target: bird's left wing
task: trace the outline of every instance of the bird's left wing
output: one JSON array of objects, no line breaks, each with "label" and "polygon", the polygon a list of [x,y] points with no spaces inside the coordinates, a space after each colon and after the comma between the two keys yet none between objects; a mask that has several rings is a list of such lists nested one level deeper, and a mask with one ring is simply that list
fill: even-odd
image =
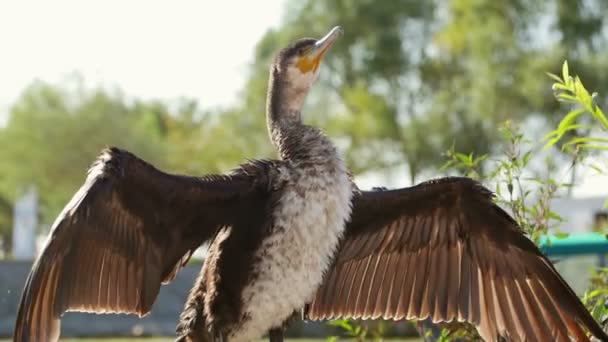
[{"label": "bird's left wing", "polygon": [[492,194],[476,182],[465,178],[447,178],[400,190],[362,192],[354,197],[352,220],[347,224],[345,237],[337,253],[335,263],[326,274],[325,278],[307,312],[309,318],[315,320],[344,318],[365,319],[423,319],[429,317],[435,322],[466,321],[475,324],[484,339],[494,341],[500,335],[515,341],[570,341],[569,335],[577,340],[587,340],[585,329],[604,341],[608,339],[571,289],[533,243],[524,236],[514,220],[492,201]]},{"label": "bird's left wing", "polygon": [[44,342],[57,340],[60,328],[60,316],[66,311],[146,314],[151,309],[162,283],[170,281],[199,245],[212,237],[221,226],[246,227],[264,214],[263,208],[267,194],[266,174],[263,162],[247,164],[230,176],[189,177],[164,173],[128,152],[114,148],[104,151],[92,167],[85,182],[55,221],[46,244],[32,268],[25,285],[15,326],[14,341],[25,342],[29,341]]}]

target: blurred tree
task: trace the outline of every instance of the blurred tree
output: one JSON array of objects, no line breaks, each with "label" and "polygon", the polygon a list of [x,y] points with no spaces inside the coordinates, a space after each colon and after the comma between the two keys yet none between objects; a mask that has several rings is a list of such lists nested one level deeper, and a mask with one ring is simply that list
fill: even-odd
[{"label": "blurred tree", "polygon": [[608,83],[608,61],[605,57],[606,25],[603,14],[608,8],[606,1],[586,1],[570,0],[497,2],[490,0],[417,1],[405,0],[382,2],[367,0],[352,2],[344,0],[310,1],[289,2],[286,18],[280,28],[268,32],[258,44],[240,111],[257,113],[257,129],[248,133],[262,134],[264,101],[268,65],[274,52],[293,38],[321,34],[334,25],[341,24],[347,33],[332,49],[326,68],[322,73],[322,85],[313,91],[306,113],[307,119],[322,125],[345,147],[349,163],[356,172],[407,164],[412,183],[421,172],[435,168],[443,163],[442,153],[454,144],[457,150],[481,154],[492,153],[496,140],[495,127],[508,118],[520,121],[535,115],[555,124],[558,110],[551,93],[546,91],[547,79],[538,76],[545,72],[558,70],[562,59],[569,58],[594,89],[605,90]]},{"label": "blurred tree", "polygon": [[13,208],[13,204],[7,199],[0,194],[0,258],[5,257],[12,248]]},{"label": "blurred tree", "polygon": [[[169,115],[166,106],[159,103],[128,102],[118,91],[114,93],[100,89],[87,91],[82,88],[59,87],[40,82],[36,82],[26,89],[11,109],[7,126],[0,131],[0,159],[2,163],[0,182],[0,197],[5,198],[12,203],[21,190],[31,183],[39,188],[42,223],[48,226],[69,198],[83,182],[88,167],[100,151],[106,146],[115,145],[134,151],[150,162],[165,166],[166,147],[164,141],[166,135],[165,118]],[[2,228],[7,218],[5,210],[0,210],[0,220]],[[3,246],[8,248],[10,241],[2,230]]]}]

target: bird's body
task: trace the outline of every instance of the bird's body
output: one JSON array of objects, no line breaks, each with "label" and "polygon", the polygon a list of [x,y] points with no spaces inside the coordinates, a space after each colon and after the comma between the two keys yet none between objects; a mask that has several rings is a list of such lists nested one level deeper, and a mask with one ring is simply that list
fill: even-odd
[{"label": "bird's body", "polygon": [[[226,332],[230,341],[248,341],[258,338],[271,328],[280,328],[285,320],[311,300],[333,258],[344,231],[345,223],[350,215],[350,206],[353,189],[345,164],[330,140],[315,128],[303,126],[290,139],[299,146],[307,146],[305,155],[294,150],[287,158],[277,163],[269,178],[274,199],[267,209],[269,218],[263,227],[253,225],[247,228],[258,231],[260,236],[252,258],[242,262],[250,265],[246,282],[239,296],[242,304],[238,309],[237,319]],[[216,239],[210,249],[211,253],[219,253],[218,258],[234,258],[230,255],[223,256],[221,245],[232,238],[239,240],[239,232],[226,230],[220,239]],[[214,256],[205,263],[205,268],[217,268]],[[220,269],[215,272],[229,271]]]},{"label": "bird's body", "polygon": [[513,341],[588,341],[588,333],[606,342],[608,337],[545,256],[523,234],[515,221],[493,202],[491,192],[469,178],[445,178],[402,189],[362,191],[352,182],[347,168],[334,144],[319,129],[302,124],[300,107],[317,77],[321,60],[341,31],[337,27],[321,40],[303,39],[280,51],[271,67],[266,111],[270,138],[281,158],[248,162],[226,175],[191,177],[163,173],[129,152],[113,148],[104,151],[90,169],[85,182],[55,221],[49,239],[27,278],[13,335],[16,342],[57,342],[63,311],[147,314],[151,309],[161,284],[172,280],[197,247],[209,241],[209,248],[202,269],[187,300],[177,328],[178,342],[252,341],[269,331],[271,342],[281,342],[284,322],[296,311],[306,307],[305,316],[312,320],[347,318],[364,319],[430,319],[434,322],[468,321],[475,325],[483,339],[497,342],[499,335]]}]

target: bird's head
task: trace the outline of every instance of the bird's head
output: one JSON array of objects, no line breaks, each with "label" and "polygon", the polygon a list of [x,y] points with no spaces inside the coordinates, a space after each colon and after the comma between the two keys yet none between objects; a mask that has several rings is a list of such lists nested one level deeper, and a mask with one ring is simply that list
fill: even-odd
[{"label": "bird's head", "polygon": [[289,103],[283,103],[289,108],[282,108],[289,110],[299,110],[306,95],[318,77],[321,62],[329,49],[337,38],[343,34],[341,27],[337,26],[321,39],[304,38],[296,41],[287,47],[281,50],[276,56],[271,68],[271,84],[282,93],[281,100],[291,102]]}]

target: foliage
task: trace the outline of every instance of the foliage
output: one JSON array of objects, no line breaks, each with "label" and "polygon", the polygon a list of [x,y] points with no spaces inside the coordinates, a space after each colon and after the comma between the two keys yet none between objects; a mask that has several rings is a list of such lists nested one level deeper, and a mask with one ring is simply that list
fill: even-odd
[{"label": "foliage", "polygon": [[[546,136],[544,140],[548,140],[545,146],[550,146],[562,142],[562,149],[573,155],[575,159],[584,162],[584,158],[590,153],[608,150],[608,139],[592,136],[593,132],[598,129],[602,132],[608,131],[608,120],[600,107],[596,102],[598,94],[594,92],[591,96],[578,76],[571,77],[567,61],[562,65],[562,78],[553,74],[548,75],[556,81],[553,86],[557,100],[570,104],[575,108],[568,112],[560,122],[557,128]],[[592,271],[591,286],[583,295],[582,301],[590,310],[594,318],[604,324],[608,321],[608,268],[602,267]],[[605,172],[606,170],[594,167],[598,172]],[[574,131],[574,135],[566,136]]]},{"label": "foliage", "polygon": [[125,103],[120,94],[111,94],[102,90],[97,90],[90,93],[71,94],[70,91],[39,82],[26,89],[20,99],[13,105],[9,122],[0,135],[0,145],[5,146],[0,151],[0,158],[3,162],[2,172],[3,176],[0,180],[0,193],[11,200],[30,184],[36,184],[41,195],[42,219],[48,224],[82,181],[86,170],[96,154],[104,147],[111,144],[138,151],[152,162],[158,162],[157,153],[163,149],[158,143],[160,133],[156,128],[145,131],[142,126],[152,112],[138,104],[131,108]]},{"label": "foliage", "polygon": [[[340,319],[338,320],[334,320],[327,323],[331,326],[339,327],[347,336],[355,339],[355,341],[365,341],[369,340],[376,341],[381,341],[384,335],[385,331],[385,326],[384,322],[380,321],[371,329],[368,324],[360,323],[345,319]],[[333,336],[326,339],[329,341],[337,341],[338,337],[337,336]]]},{"label": "foliage", "polygon": [[478,172],[480,162],[488,159],[487,154],[476,158],[471,154],[466,155],[450,149],[446,154],[449,159],[442,169],[447,171],[451,170],[464,175],[481,181],[495,191],[497,204],[509,209],[514,218],[525,233],[538,244],[541,234],[547,233],[550,227],[562,221],[561,217],[550,208],[550,201],[558,195],[558,190],[569,185],[550,176],[551,164],[547,165],[549,173],[545,177],[533,176],[528,169],[533,158],[538,157],[538,148],[534,148],[531,141],[525,139],[520,127],[510,121],[506,121],[499,129],[502,134],[502,153],[496,158],[491,158],[490,169],[484,176]]},{"label": "foliage", "polygon": [[[606,132],[608,128],[608,120],[597,102],[597,92],[590,95],[578,76],[574,77],[570,76],[568,64],[566,60],[562,67],[562,77],[549,73],[548,75],[554,80],[553,89],[558,100],[568,107],[569,111],[558,124],[557,128],[545,136],[546,148],[556,145],[561,145],[561,150],[571,156],[572,160],[571,170],[574,179],[576,168],[579,164],[583,164],[600,173],[605,173],[605,167],[593,161],[597,158],[587,158],[591,156],[599,156],[599,153],[608,150],[608,141]],[[605,157],[600,157],[606,165]]]},{"label": "foliage", "polygon": [[[608,150],[608,139],[599,137],[588,136],[591,130],[598,128],[605,132],[608,130],[608,120],[598,104],[596,103],[597,93],[590,94],[585,87],[578,76],[572,77],[569,73],[569,69],[567,61],[565,61],[562,68],[562,78],[554,74],[547,74],[557,82],[552,85],[558,100],[567,103],[572,104],[574,107],[559,123],[556,129],[547,135],[543,140],[548,140],[545,146],[548,147],[552,146],[559,142],[569,132],[576,131],[575,136],[570,138],[562,144],[562,149],[575,154],[580,150]],[[585,114],[589,114],[596,124],[585,124],[582,120],[581,116]],[[587,131],[582,135],[580,131]]]},{"label": "foliage", "polygon": [[582,298],[583,303],[590,309],[591,313],[595,319],[605,325],[608,318],[608,268],[604,267],[592,270],[591,283],[590,289],[586,291]]},{"label": "foliage", "polygon": [[[331,321],[328,324],[331,326],[340,327],[347,335],[347,336],[355,338],[358,341],[362,341],[366,338],[368,331],[360,324],[356,324],[350,320],[342,319]],[[328,338],[328,341],[336,341],[337,337],[333,336],[333,337]]]},{"label": "foliage", "polygon": [[[265,88],[268,65],[274,51],[296,37],[322,34],[335,24],[343,25],[346,33],[328,55],[322,74],[322,83],[311,95],[305,118],[324,127],[343,144],[348,162],[355,172],[386,170],[405,165],[412,184],[423,172],[435,172],[444,162],[440,154],[452,145],[458,150],[477,155],[494,154],[500,139],[494,128],[507,119],[520,122],[531,116],[539,116],[550,122],[556,120],[560,109],[549,92],[544,92],[546,81],[538,77],[543,71],[555,69],[566,56],[579,65],[585,78],[598,90],[606,89],[608,77],[605,58],[601,58],[606,35],[602,33],[604,2],[589,1],[584,7],[576,0],[526,1],[455,0],[445,1],[421,1],[401,0],[380,3],[376,1],[310,1],[290,2],[284,23],[277,29],[268,32],[257,47],[249,81],[244,91],[243,112],[262,112],[265,98],[259,96]],[[263,127],[263,118],[259,117],[258,127]]]}]

